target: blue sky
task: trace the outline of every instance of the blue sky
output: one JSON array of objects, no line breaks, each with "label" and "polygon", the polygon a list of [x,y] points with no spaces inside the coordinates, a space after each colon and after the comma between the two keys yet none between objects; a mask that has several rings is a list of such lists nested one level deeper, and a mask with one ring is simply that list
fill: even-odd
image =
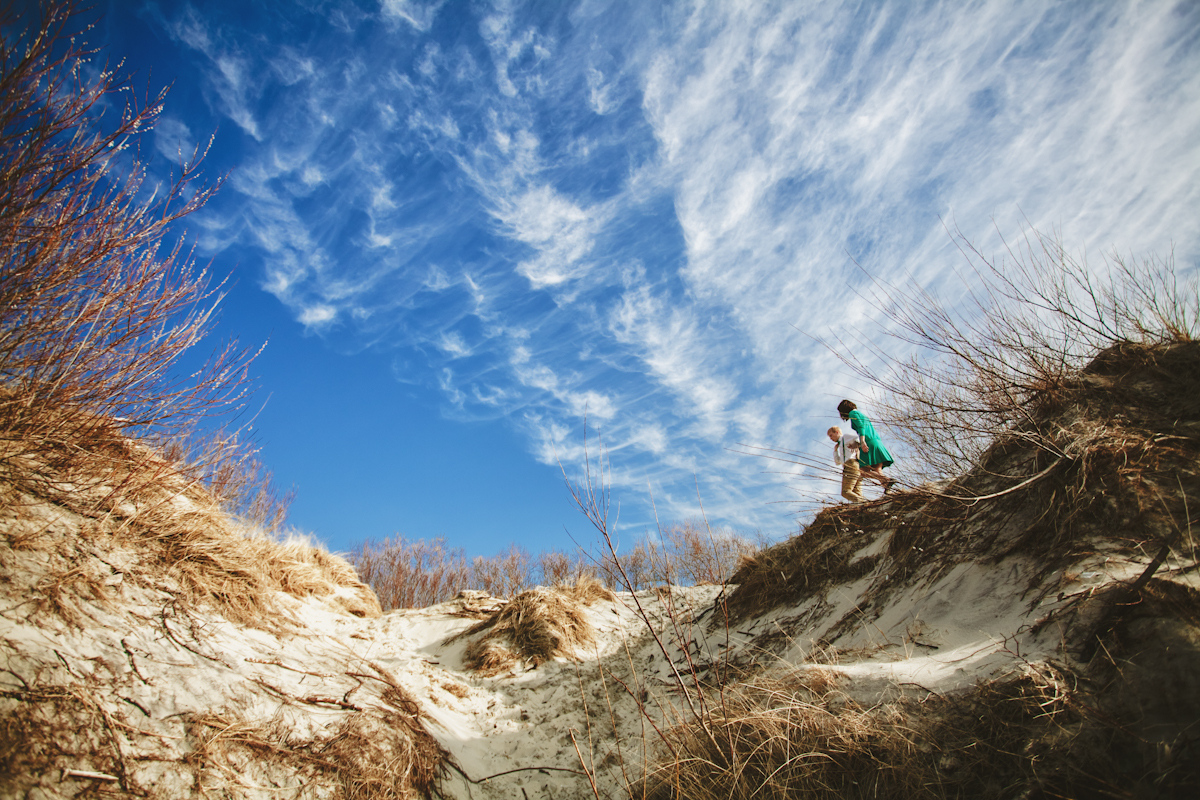
[{"label": "blue sky", "polygon": [[514,541],[534,551],[591,539],[586,523],[570,504],[556,461],[580,476],[586,420],[608,447],[623,532],[630,537],[663,522],[706,514],[712,523],[777,537],[790,533],[835,486],[733,451],[744,442],[825,456],[824,433],[842,396],[886,404],[811,337],[876,336],[865,274],[949,293],[959,290],[964,264],[945,228],[956,226],[988,253],[1030,227],[1058,231],[1072,252],[1173,253],[1181,267],[1194,268],[1200,252],[1200,7],[1192,2],[495,2],[356,0],[153,2],[110,0],[93,38],[149,85],[174,84],[160,123],[151,135],[155,175],[216,131],[207,174],[229,176],[224,189],[186,225],[201,258],[235,279],[217,334],[269,345],[255,365],[261,388],[254,428],[265,464],[297,494],[290,522],[337,550],[390,535],[445,538],[473,554],[489,554]]}]

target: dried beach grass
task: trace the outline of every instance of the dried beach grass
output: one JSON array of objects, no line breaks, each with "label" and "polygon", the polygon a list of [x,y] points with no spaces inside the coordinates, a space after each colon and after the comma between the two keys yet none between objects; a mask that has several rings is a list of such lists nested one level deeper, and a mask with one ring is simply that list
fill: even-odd
[{"label": "dried beach grass", "polygon": [[707,717],[666,731],[663,750],[672,753],[642,783],[630,789],[631,796],[645,800],[706,799],[863,798],[995,798],[1015,796],[1025,791],[1054,793],[1056,789],[1083,785],[1087,771],[1095,766],[1071,748],[1071,730],[1080,720],[1058,675],[1031,672],[1016,678],[983,685],[958,694],[896,701],[866,708],[836,693],[821,697],[786,680],[762,681],[728,688]]},{"label": "dried beach grass", "polygon": [[[288,610],[282,596],[327,598],[348,613],[367,618],[382,613],[374,593],[359,581],[349,562],[297,537],[284,542],[230,514],[206,487],[141,444],[113,431],[102,449],[106,456],[78,458],[66,475],[57,476],[47,469],[38,469],[42,486],[54,489],[31,495],[27,482],[0,480],[6,494],[4,535],[8,548],[46,551],[55,561],[51,577],[40,586],[39,603],[75,626],[83,623],[74,608],[80,600],[103,604],[108,594],[100,583],[109,571],[78,546],[77,536],[103,550],[122,544],[140,555],[132,577],[149,583],[175,585],[184,600],[192,606],[214,605],[230,622],[273,629],[287,624]],[[74,520],[75,531],[66,542],[55,531],[53,520]]]},{"label": "dried beach grass", "polygon": [[870,574],[879,564],[880,555],[853,557],[879,535],[881,528],[894,524],[891,517],[897,516],[909,505],[923,505],[925,501],[904,495],[897,495],[888,506],[834,506],[824,510],[800,534],[742,559],[729,581],[733,586],[725,605],[732,621],[740,621],[821,593],[828,587],[852,582]]},{"label": "dried beach grass", "polygon": [[584,607],[600,600],[612,600],[614,595],[594,578],[583,576],[575,585],[535,589],[521,593],[462,634],[467,637],[483,634],[468,645],[465,655],[467,667],[485,675],[494,675],[511,669],[522,661],[534,668],[557,656],[574,658],[580,648],[594,644],[594,632],[583,611]]},{"label": "dried beach grass", "polygon": [[196,746],[185,762],[195,771],[197,781],[203,793],[213,790],[237,795],[248,775],[271,780],[303,797],[333,797],[348,800],[386,800],[432,796],[447,755],[419,722],[415,703],[410,700],[411,712],[396,708],[377,708],[348,715],[340,722],[310,738],[297,737],[282,717],[261,721],[246,720],[237,712],[227,711],[192,715],[187,718],[188,735]]}]

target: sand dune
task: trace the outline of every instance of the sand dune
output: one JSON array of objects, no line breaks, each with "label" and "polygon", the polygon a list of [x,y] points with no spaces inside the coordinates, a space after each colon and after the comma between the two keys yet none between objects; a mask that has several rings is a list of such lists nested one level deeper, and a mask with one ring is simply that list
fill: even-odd
[{"label": "sand dune", "polygon": [[1074,472],[986,503],[955,500],[956,493],[1004,479],[986,465],[949,486],[924,486],[867,504],[827,508],[801,534],[746,563],[728,586],[665,587],[632,595],[589,585],[543,588],[506,600],[468,591],[437,607],[383,612],[341,560],[302,544],[275,544],[207,506],[197,489],[159,484],[97,510],[70,494],[37,498],[9,485],[0,528],[0,649],[0,793],[4,797],[351,797],[536,798],[750,796],[749,785],[762,796],[853,796],[1011,796],[1058,792],[1078,796],[1181,797],[1196,785],[1200,685],[1200,583],[1193,526],[1200,432],[1194,418],[1115,449],[1090,451],[1101,481],[1061,519]]}]

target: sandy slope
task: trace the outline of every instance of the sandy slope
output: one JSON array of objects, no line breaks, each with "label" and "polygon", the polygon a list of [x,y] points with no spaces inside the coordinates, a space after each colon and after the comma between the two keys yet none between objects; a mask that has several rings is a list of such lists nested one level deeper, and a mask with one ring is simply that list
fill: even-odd
[{"label": "sandy slope", "polygon": [[[903,694],[941,693],[1030,669],[1045,660],[1068,659],[1059,623],[1037,624],[1108,584],[1137,575],[1141,562],[1100,554],[1053,575],[1045,593],[1027,591],[1034,565],[1016,556],[991,563],[966,559],[932,581],[916,579],[894,591],[881,608],[865,600],[887,567],[885,560],[857,580],[831,587],[806,600],[724,623],[717,586],[655,591],[597,601],[585,609],[596,644],[530,669],[522,664],[495,676],[483,677],[464,667],[465,631],[501,602],[471,593],[439,606],[362,618],[347,614],[333,597],[281,598],[293,620],[272,630],[233,624],[213,610],[186,606],[171,580],[141,567],[138,548],[77,536],[81,520],[61,512],[32,547],[4,547],[0,632],[6,761],[13,772],[3,785],[6,797],[71,797],[96,786],[161,797],[336,797],[350,774],[394,756],[386,737],[400,719],[419,723],[449,756],[439,792],[453,798],[574,798],[615,795],[642,770],[656,739],[653,727],[683,721],[689,712],[679,681],[689,687],[726,665],[779,671],[818,670],[844,694],[866,704]],[[894,529],[847,531],[856,560],[884,553]],[[331,768],[333,742],[345,743],[349,724],[380,750]],[[60,554],[69,551],[79,583],[64,581]],[[1194,571],[1173,578],[1196,588]],[[47,588],[57,581],[63,588],[51,604]]]}]

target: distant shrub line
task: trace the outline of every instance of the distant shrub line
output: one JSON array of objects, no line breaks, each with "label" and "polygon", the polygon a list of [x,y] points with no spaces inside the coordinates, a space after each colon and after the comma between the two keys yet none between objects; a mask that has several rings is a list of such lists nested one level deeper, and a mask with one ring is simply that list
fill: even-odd
[{"label": "distant shrub line", "polygon": [[616,555],[605,550],[596,556],[582,549],[566,552],[553,549],[535,554],[515,544],[493,556],[468,558],[463,548],[450,547],[444,539],[411,539],[399,537],[361,543],[348,556],[362,580],[375,591],[384,609],[422,608],[452,599],[463,589],[480,590],[497,597],[512,597],[536,586],[570,585],[587,576],[619,590],[638,591],[669,583],[677,585],[715,584],[727,581],[742,560],[758,551],[764,542],[747,538],[727,529],[710,529],[701,522],[690,520],[663,528],[655,535],[642,536],[632,547]]}]

